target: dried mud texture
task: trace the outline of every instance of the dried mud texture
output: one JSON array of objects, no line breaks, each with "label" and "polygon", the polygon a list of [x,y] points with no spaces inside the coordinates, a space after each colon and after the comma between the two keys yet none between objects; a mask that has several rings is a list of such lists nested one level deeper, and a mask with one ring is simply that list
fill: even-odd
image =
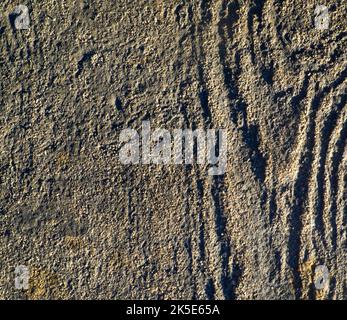
[{"label": "dried mud texture", "polygon": [[[0,299],[347,299],[346,206],[347,109],[346,104],[347,63],[346,54],[347,31],[346,1],[280,0],[181,0],[12,1],[2,0],[0,4],[0,237]],[[227,172],[221,176],[209,176],[205,165],[122,165],[119,160],[119,132],[124,128],[140,129],[143,120],[148,120],[154,128],[225,128],[228,132],[229,150]],[[30,7],[30,30],[15,30],[11,13],[19,2]],[[316,30],[314,23],[314,9],[319,3],[328,6],[331,20],[328,30]],[[14,288],[14,269],[18,264],[30,267],[29,289],[24,292]],[[327,265],[330,277],[329,288],[317,291],[313,283],[314,271],[317,265]]]}]

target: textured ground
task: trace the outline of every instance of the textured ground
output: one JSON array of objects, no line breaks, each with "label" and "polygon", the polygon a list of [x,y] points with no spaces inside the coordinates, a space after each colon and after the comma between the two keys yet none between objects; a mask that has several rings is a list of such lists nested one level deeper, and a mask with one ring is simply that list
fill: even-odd
[{"label": "textured ground", "polygon": [[[347,299],[347,163],[346,50],[347,40],[346,1],[284,0],[189,0],[98,0],[94,1],[50,0],[13,1],[1,0],[0,8],[0,298],[61,299],[182,299]],[[150,120],[152,127],[171,128],[224,128],[228,130],[229,148],[227,172],[222,176],[208,176],[206,165],[122,165],[118,158],[120,129],[129,127],[139,129],[143,120]],[[30,7],[30,30],[15,30],[10,18],[12,10],[20,2]],[[27,265],[30,270],[30,288],[24,292],[14,288],[14,270],[17,265]],[[329,9],[331,22],[327,31],[316,30],[314,23],[314,11],[317,4],[325,4]],[[313,285],[314,270],[319,264],[329,268],[330,287],[317,291]]]}]

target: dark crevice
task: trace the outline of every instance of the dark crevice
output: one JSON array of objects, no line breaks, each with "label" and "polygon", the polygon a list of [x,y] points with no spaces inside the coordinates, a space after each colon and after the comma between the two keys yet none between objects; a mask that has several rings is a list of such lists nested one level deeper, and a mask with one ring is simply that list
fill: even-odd
[{"label": "dark crevice", "polygon": [[253,35],[254,31],[253,29],[254,21],[253,21],[256,16],[260,24],[261,22],[261,17],[263,8],[265,1],[266,0],[255,0],[252,7],[250,9],[248,13],[248,32],[250,39],[249,38],[250,44],[250,53],[253,66],[254,65],[256,65],[256,60],[254,50],[254,44]]},{"label": "dark crevice", "polygon": [[82,58],[79,61],[77,67],[77,71],[75,75],[76,79],[82,73],[84,66],[85,63],[91,60],[94,54],[95,56],[95,52],[94,49],[83,54]]},{"label": "dark crevice", "polygon": [[249,130],[244,130],[244,138],[247,145],[250,148],[251,152],[250,156],[252,165],[253,171],[255,175],[259,181],[264,182],[265,178],[266,166],[266,160],[262,154],[259,149],[260,142],[259,141],[258,128],[256,125],[252,125],[247,128]]},{"label": "dark crevice", "polygon": [[264,69],[261,71],[262,75],[263,78],[268,85],[272,85],[273,84],[273,80],[274,72],[273,61],[269,67]]},{"label": "dark crevice", "polygon": [[273,188],[271,192],[269,203],[269,220],[270,224],[272,224],[276,215],[277,210],[276,197],[277,193],[275,188]]},{"label": "dark crevice", "polygon": [[203,183],[201,179],[200,178],[197,182],[198,199],[199,217],[199,236],[198,240],[199,246],[199,253],[200,257],[199,257],[201,261],[204,261],[206,256],[205,241],[205,223],[204,223],[202,210],[203,204],[203,191],[204,193],[203,187]]},{"label": "dark crevice", "polygon": [[210,9],[211,0],[201,0],[200,4],[201,18],[202,24],[207,24],[211,21],[212,15]]},{"label": "dark crevice", "polygon": [[306,98],[307,94],[308,87],[309,83],[309,77],[306,73],[300,90],[298,94],[291,99],[291,102],[292,108],[295,114],[298,114],[299,112],[299,107],[301,102]]},{"label": "dark crevice", "polygon": [[338,111],[333,110],[325,121],[322,131],[322,136],[320,140],[320,144],[319,163],[318,170],[316,178],[317,184],[317,200],[315,206],[316,215],[315,220],[315,224],[322,237],[323,241],[324,241],[325,228],[324,223],[323,216],[325,196],[325,166],[328,149],[331,135],[336,125],[338,117]]},{"label": "dark crevice", "polygon": [[227,223],[221,198],[221,194],[225,189],[223,176],[215,176],[212,189],[212,196],[214,205],[215,213],[215,217],[216,233],[218,241],[220,244],[220,250],[219,255],[221,258],[221,268],[222,274],[220,279],[223,292],[225,299],[231,299],[232,296],[234,296],[234,284],[238,282],[234,277],[232,270],[229,270],[229,259],[231,255],[230,240],[227,236],[227,230],[226,223]]},{"label": "dark crevice", "polygon": [[[332,195],[332,205],[331,209],[330,220],[332,227],[332,244],[335,252],[337,248],[338,229],[337,231],[337,212],[338,208],[337,203],[337,198],[336,200],[338,189],[337,191],[338,185],[338,172],[339,166],[342,161],[344,152],[347,142],[347,122],[345,122],[342,130],[341,131],[340,136],[336,144],[337,150],[333,153],[332,162],[332,170],[330,178],[330,182]],[[344,192],[344,189],[341,191]],[[346,217],[347,215],[343,215]]]},{"label": "dark crevice", "polygon": [[212,279],[210,278],[207,282],[205,288],[205,293],[207,297],[208,300],[214,300],[215,298],[215,289],[214,284]]},{"label": "dark crevice", "polygon": [[[234,79],[237,79],[237,74],[233,74],[232,70],[228,66],[226,60],[227,55],[226,40],[224,33],[224,27],[227,22],[228,24],[229,19],[221,19],[218,28],[218,32],[222,40],[219,45],[219,54],[221,63],[223,67],[223,72],[226,86],[228,90],[228,98],[232,101],[234,101],[230,116],[233,123],[241,130],[244,142],[249,149],[250,156],[252,165],[252,169],[256,177],[260,182],[264,182],[266,169],[266,160],[259,149],[259,142],[258,127],[254,125],[248,125],[247,120],[247,110],[246,103],[239,98],[239,93],[237,89],[237,85]],[[240,58],[238,53],[235,54],[236,63],[238,64]],[[229,10],[228,15],[235,17],[236,14]],[[236,10],[239,7],[236,5],[232,7]],[[225,2],[224,4],[224,11],[225,9]],[[236,69],[240,71],[240,68]]]}]

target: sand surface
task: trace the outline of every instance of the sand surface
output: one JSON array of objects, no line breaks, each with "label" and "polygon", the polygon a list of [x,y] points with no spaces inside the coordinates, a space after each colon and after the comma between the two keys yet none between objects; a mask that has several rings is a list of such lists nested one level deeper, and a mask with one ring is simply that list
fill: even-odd
[{"label": "sand surface", "polygon": [[[347,2],[343,0],[253,0],[128,0],[62,1],[46,0],[18,1],[0,0],[0,299],[347,299],[347,141],[346,85],[347,81]],[[224,129],[229,136],[226,174],[212,176],[208,174],[209,165],[194,163],[190,165],[124,164],[119,161],[120,132],[128,127],[140,131],[143,121],[149,121],[152,128],[177,129]],[[30,29],[16,29],[14,7],[21,3],[29,7]],[[15,285],[15,267],[25,265],[30,273],[28,290],[18,290]],[[316,5],[327,5],[330,21],[327,29],[317,29]],[[315,281],[323,265],[329,272],[318,290]]]}]

